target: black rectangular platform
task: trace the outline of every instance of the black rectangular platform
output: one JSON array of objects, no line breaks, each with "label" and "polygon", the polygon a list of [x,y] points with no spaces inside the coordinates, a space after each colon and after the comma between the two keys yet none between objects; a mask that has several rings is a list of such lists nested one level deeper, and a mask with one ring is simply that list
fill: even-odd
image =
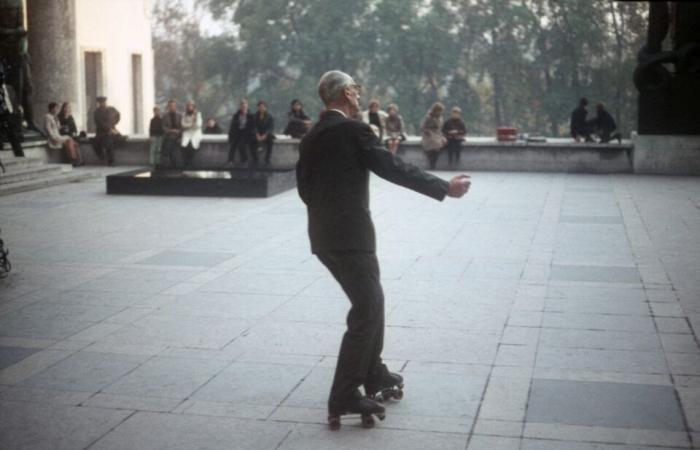
[{"label": "black rectangular platform", "polygon": [[187,196],[236,197],[269,197],[296,187],[295,171],[291,168],[277,169],[267,168],[249,169],[243,168],[203,170],[192,170],[158,169],[145,168],[106,176],[107,194]]}]

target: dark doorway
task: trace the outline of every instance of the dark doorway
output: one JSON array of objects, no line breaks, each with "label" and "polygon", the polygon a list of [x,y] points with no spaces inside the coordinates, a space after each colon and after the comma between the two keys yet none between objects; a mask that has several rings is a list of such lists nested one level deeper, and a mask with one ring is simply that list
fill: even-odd
[{"label": "dark doorway", "polygon": [[85,66],[85,95],[87,118],[87,132],[95,133],[95,125],[93,115],[96,105],[96,100],[98,96],[103,95],[103,83],[102,56],[102,52],[84,52]]}]

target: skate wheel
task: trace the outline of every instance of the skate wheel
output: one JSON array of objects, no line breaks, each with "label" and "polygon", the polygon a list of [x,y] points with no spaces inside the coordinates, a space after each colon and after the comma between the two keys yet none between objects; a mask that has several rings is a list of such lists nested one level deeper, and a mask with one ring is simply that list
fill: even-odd
[{"label": "skate wheel", "polygon": [[399,389],[398,390],[394,392],[394,398],[397,400],[401,400],[403,397],[403,390]]},{"label": "skate wheel", "polygon": [[328,419],[329,426],[331,430],[336,431],[340,429],[341,425],[340,417],[338,416],[329,416]]},{"label": "skate wheel", "polygon": [[375,422],[373,417],[371,416],[373,415],[363,415],[362,418],[362,426],[365,428],[372,428],[375,426]]},{"label": "skate wheel", "polygon": [[381,421],[385,420],[385,414],[383,413],[378,413],[377,415],[376,413],[377,418]]}]

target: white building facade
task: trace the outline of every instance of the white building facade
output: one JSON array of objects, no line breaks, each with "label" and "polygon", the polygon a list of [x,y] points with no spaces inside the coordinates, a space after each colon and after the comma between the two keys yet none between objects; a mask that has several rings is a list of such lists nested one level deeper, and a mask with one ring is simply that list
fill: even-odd
[{"label": "white building facade", "polygon": [[92,116],[97,96],[107,96],[109,105],[117,108],[122,116],[117,128],[123,135],[147,134],[151,110],[155,100],[154,72],[150,17],[150,5],[148,0],[25,0],[28,33],[29,53],[32,60],[32,76],[34,88],[34,110],[38,120],[43,115],[49,102],[70,102],[79,130],[94,131]]}]

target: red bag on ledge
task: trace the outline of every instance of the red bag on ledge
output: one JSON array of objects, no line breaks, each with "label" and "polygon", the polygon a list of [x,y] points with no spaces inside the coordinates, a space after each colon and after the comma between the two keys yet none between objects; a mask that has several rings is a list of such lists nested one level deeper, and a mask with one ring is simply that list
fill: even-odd
[{"label": "red bag on ledge", "polygon": [[517,129],[510,127],[497,127],[497,141],[502,142],[511,142],[517,140]]}]

